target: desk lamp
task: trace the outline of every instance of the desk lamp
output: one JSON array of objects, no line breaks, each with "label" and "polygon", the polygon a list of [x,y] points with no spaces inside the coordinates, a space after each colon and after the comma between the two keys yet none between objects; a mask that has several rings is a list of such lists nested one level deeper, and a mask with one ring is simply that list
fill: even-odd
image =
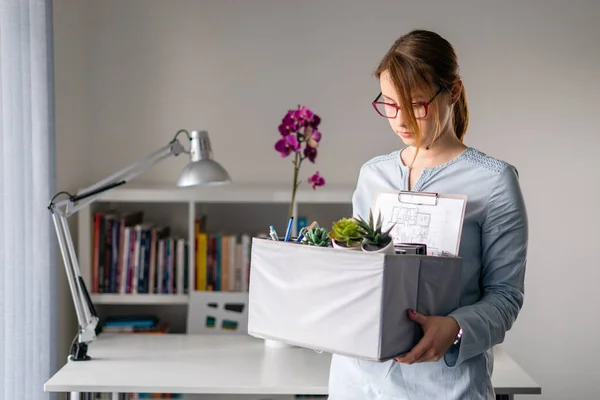
[{"label": "desk lamp", "polygon": [[[74,195],[64,192],[58,192],[52,199],[48,208],[51,212],[66,273],[75,308],[78,321],[78,333],[74,340],[70,350],[69,360],[82,361],[91,359],[87,354],[87,344],[96,339],[96,330],[99,320],[80,271],[72,239],[66,219],[91,203],[108,191],[114,188],[125,184],[169,156],[177,156],[183,153],[189,154],[190,160],[180,175],[177,184],[178,188],[201,185],[213,186],[230,183],[231,179],[226,170],[218,163],[212,159],[212,151],[207,131],[195,131],[179,130],[168,144],[151,154],[120,171],[106,178]],[[181,134],[185,134],[190,143],[190,148],[187,152],[177,138]],[[59,201],[55,200],[63,193],[69,198]]]}]

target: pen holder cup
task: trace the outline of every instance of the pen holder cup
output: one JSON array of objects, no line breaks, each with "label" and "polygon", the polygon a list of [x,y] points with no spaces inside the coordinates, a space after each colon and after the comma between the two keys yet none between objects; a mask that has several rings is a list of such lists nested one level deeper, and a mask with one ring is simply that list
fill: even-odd
[{"label": "pen holder cup", "polygon": [[371,253],[341,250],[329,247],[308,246],[303,244],[254,238],[252,244],[249,292],[248,333],[253,336],[307,348],[374,361],[385,361],[409,351],[423,335],[419,325],[408,318],[407,311],[412,309],[425,315],[446,315],[459,307],[462,260],[456,257],[440,257],[421,255]]}]

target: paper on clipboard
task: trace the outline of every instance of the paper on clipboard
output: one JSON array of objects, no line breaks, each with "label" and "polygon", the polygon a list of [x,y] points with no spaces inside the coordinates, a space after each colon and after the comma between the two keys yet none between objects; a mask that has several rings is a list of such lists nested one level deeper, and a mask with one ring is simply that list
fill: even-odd
[{"label": "paper on clipboard", "polygon": [[395,244],[406,243],[423,243],[427,245],[427,254],[434,256],[458,256],[467,197],[463,195],[442,194],[421,192],[392,191],[394,192],[382,192],[378,194],[372,207],[374,219],[381,213],[383,217],[383,224],[382,228],[387,230],[391,224],[396,224],[390,233]]}]

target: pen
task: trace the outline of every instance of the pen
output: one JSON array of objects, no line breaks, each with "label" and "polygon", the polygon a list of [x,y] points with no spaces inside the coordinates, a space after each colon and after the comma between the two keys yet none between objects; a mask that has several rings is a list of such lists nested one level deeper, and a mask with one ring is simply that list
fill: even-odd
[{"label": "pen", "polygon": [[290,217],[287,228],[284,241],[289,241],[290,236],[293,222],[294,218],[293,216],[291,217]]},{"label": "pen", "polygon": [[306,227],[305,227],[301,229],[298,236],[296,240],[297,243],[299,243],[303,240],[305,232],[306,232]]},{"label": "pen", "polygon": [[297,239],[296,242],[301,242],[303,238],[305,233],[309,231],[310,229],[314,228],[318,228],[318,226],[317,221],[313,221],[308,227],[305,227],[301,229],[300,234]]},{"label": "pen", "polygon": [[278,236],[273,226],[270,226],[270,230],[269,234],[272,239],[272,240],[276,241],[280,241],[279,240]]}]

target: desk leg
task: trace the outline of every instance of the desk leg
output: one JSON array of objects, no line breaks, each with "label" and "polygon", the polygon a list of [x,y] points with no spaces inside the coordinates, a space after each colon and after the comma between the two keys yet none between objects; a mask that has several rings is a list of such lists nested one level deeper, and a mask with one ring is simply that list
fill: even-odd
[{"label": "desk leg", "polygon": [[510,394],[497,394],[496,396],[496,400],[514,400],[514,395]]}]

